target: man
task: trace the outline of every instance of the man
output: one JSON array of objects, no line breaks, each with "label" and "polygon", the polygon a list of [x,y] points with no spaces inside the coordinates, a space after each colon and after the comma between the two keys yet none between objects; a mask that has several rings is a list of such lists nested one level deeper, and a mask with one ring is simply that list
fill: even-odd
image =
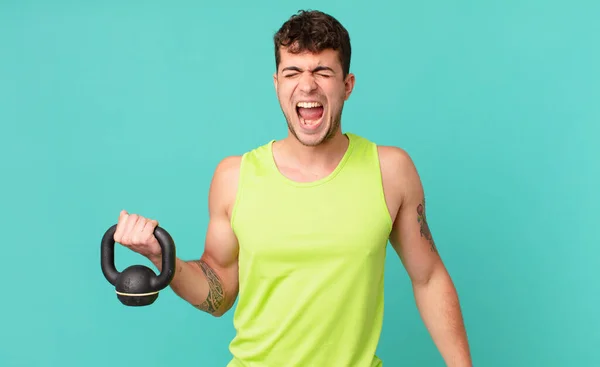
[{"label": "man", "polygon": [[[354,88],[355,78],[349,71],[351,51],[348,33],[336,19],[323,12],[300,12],[286,21],[274,37],[276,66],[274,77],[275,90],[289,129],[288,137],[280,141],[272,141],[241,156],[226,157],[217,165],[210,187],[208,202],[210,216],[203,255],[195,261],[176,260],[177,269],[171,287],[176,294],[199,309],[217,317],[225,314],[239,297],[233,320],[237,333],[230,345],[233,358],[228,366],[346,366],[359,367],[382,366],[380,359],[375,355],[383,319],[383,280],[385,252],[388,240],[405,266],[412,282],[416,303],[426,326],[448,366],[471,366],[469,349],[456,291],[437,251],[427,222],[423,188],[416,170],[408,154],[398,147],[378,146],[362,137],[341,131],[342,108]],[[158,221],[121,211],[114,240],[149,258],[160,271],[161,259],[160,247],[152,233]]]}]

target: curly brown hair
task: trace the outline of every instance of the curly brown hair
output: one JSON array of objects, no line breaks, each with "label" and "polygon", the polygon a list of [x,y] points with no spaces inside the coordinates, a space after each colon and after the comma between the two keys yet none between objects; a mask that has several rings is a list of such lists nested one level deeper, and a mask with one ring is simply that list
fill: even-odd
[{"label": "curly brown hair", "polygon": [[273,38],[274,42],[276,67],[278,69],[280,61],[280,47],[286,47],[288,52],[295,53],[307,52],[317,53],[327,49],[332,49],[338,52],[340,62],[342,66],[344,77],[350,73],[351,46],[349,34],[339,21],[330,15],[320,11],[310,10],[300,10],[286,21],[276,33]]}]

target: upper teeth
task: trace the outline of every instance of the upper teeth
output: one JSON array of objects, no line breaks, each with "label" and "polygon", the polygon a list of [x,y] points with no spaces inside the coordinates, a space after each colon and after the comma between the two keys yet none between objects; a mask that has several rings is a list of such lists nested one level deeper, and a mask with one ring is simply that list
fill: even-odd
[{"label": "upper teeth", "polygon": [[300,102],[296,105],[299,107],[304,108],[308,108],[321,107],[322,105],[318,102]]}]

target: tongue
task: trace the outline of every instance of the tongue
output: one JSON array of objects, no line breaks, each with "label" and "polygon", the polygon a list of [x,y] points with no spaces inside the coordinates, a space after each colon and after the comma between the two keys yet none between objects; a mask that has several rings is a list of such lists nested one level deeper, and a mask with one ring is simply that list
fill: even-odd
[{"label": "tongue", "polygon": [[301,117],[306,120],[314,120],[318,119],[322,116],[323,112],[323,107],[307,108],[300,108],[302,107],[298,108],[298,112]]}]

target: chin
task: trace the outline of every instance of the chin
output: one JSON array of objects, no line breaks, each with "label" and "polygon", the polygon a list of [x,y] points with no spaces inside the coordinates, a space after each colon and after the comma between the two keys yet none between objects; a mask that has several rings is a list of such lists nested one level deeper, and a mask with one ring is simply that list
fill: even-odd
[{"label": "chin", "polygon": [[298,141],[303,145],[309,147],[313,147],[321,145],[325,140],[326,136],[322,134],[320,135],[304,136],[300,135],[296,135]]}]

